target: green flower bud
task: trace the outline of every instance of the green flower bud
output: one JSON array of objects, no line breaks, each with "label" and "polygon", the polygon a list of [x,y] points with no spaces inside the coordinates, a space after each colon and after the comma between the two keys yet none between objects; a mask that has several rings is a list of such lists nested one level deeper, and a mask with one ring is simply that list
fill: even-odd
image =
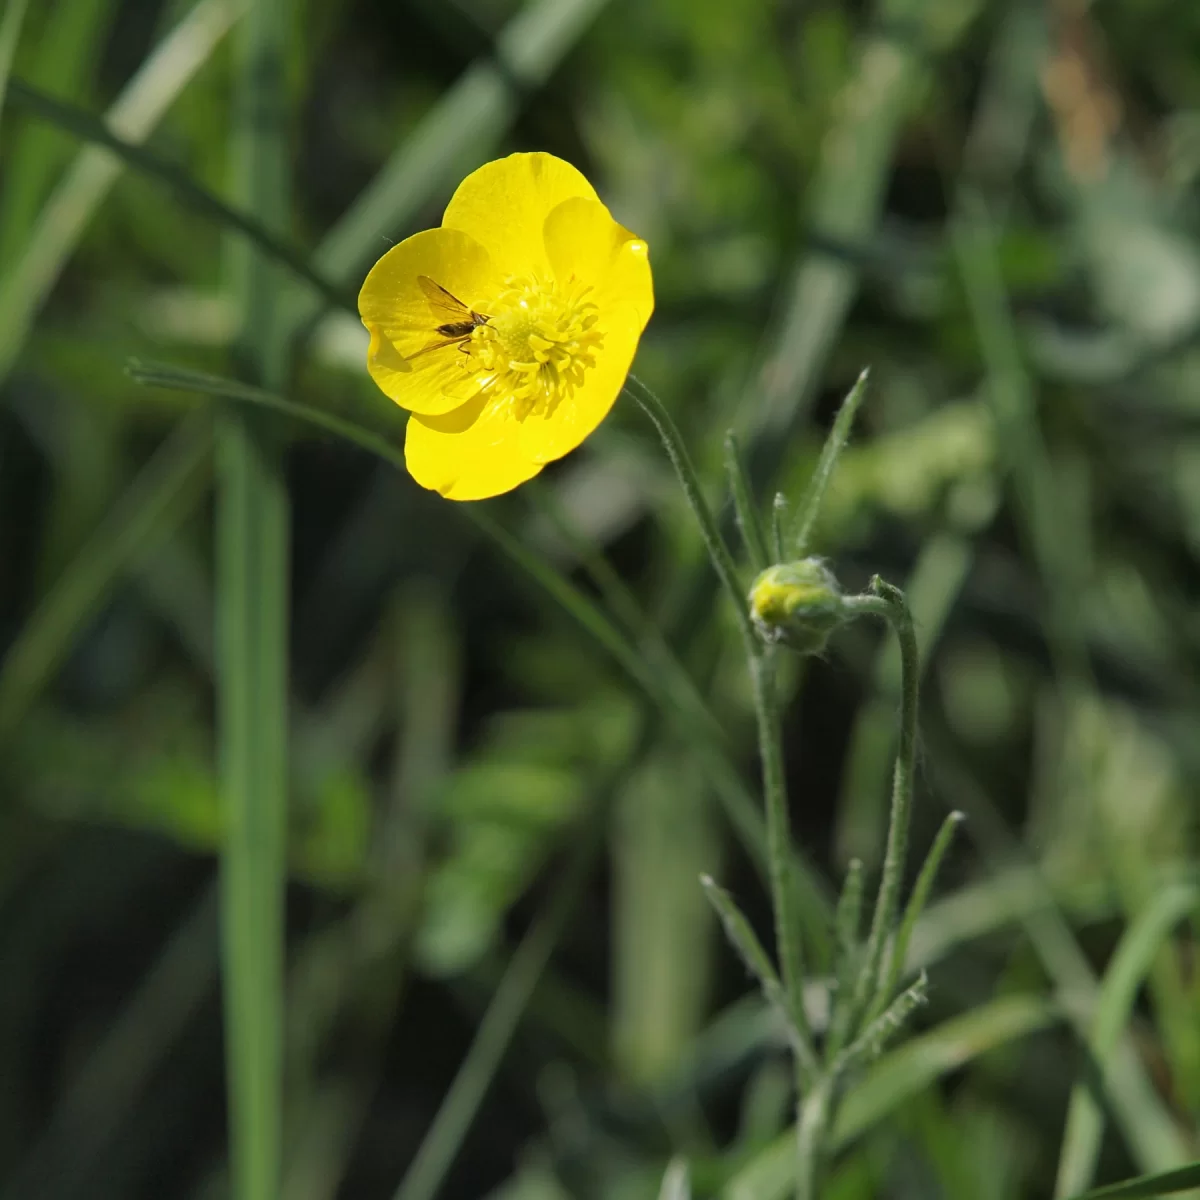
[{"label": "green flower bud", "polygon": [[800,561],[771,566],[758,576],[749,592],[750,615],[762,639],[770,644],[784,644],[803,654],[817,654],[821,652],[830,633],[847,618],[838,581],[818,558],[807,558]]}]

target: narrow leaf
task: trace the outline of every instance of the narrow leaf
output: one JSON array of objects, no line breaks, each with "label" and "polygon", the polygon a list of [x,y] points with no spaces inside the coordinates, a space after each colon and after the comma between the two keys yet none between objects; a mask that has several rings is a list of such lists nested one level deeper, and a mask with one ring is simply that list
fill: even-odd
[{"label": "narrow leaf", "polygon": [[928,984],[926,973],[922,972],[917,981],[894,1000],[883,1013],[869,1024],[844,1054],[840,1069],[848,1069],[860,1063],[869,1063],[878,1057],[887,1045],[904,1027],[915,1011],[927,1002]]},{"label": "narrow leaf", "polygon": [[737,523],[748,558],[755,571],[764,571],[771,561],[762,528],[754,507],[753,494],[735,433],[731,430],[726,433],[724,445],[726,472],[734,504]]},{"label": "narrow leaf", "polygon": [[793,541],[798,558],[809,553],[809,544],[824,496],[840,455],[848,441],[858,409],[865,395],[869,372],[865,368],[843,402],[823,447],[819,460],[798,510],[798,525]]},{"label": "narrow leaf", "polygon": [[1140,1177],[1075,1195],[1071,1200],[1132,1200],[1136,1198],[1151,1197],[1177,1193],[1200,1187],[1200,1160],[1180,1168]]},{"label": "narrow leaf", "polygon": [[[1126,930],[1119,943],[1100,987],[1087,1046],[1102,1079],[1107,1073],[1121,1034],[1129,1021],[1136,998],[1158,952],[1174,926],[1197,908],[1200,892],[1194,884],[1181,883],[1159,892]],[[1059,1162],[1055,1197],[1070,1197],[1091,1182],[1099,1154],[1103,1124],[1103,1109],[1085,1081],[1080,1081],[1072,1090]]]},{"label": "narrow leaf", "polygon": [[870,1019],[882,1010],[896,990],[906,957],[913,930],[926,906],[943,859],[958,827],[966,819],[963,813],[955,811],[946,817],[924,862],[894,938],[889,964],[881,986],[870,1011]]},{"label": "narrow leaf", "polygon": [[305,254],[251,215],[227,204],[192,178],[185,170],[142,145],[118,136],[101,120],[84,110],[59,100],[14,77],[9,86],[10,100],[78,138],[111,152],[126,165],[167,186],[179,200],[198,214],[249,239],[266,255],[285,265],[319,292],[327,303],[357,314],[356,302],[323,277],[311,264]]},{"label": "narrow leaf", "polygon": [[729,940],[748,970],[758,981],[766,998],[783,1020],[803,1071],[810,1076],[815,1074],[817,1065],[815,1054],[796,1028],[792,1018],[782,984],[768,956],[749,923],[727,891],[718,886],[712,878],[705,874],[700,881],[706,895],[719,917]]}]

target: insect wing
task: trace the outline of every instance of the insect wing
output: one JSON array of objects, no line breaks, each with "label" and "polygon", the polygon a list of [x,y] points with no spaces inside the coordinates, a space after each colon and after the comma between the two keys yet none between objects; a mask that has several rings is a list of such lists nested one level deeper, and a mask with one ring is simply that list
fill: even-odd
[{"label": "insect wing", "polygon": [[470,309],[446,289],[426,275],[417,275],[417,281],[429,304],[434,313],[451,316],[457,321],[471,322],[473,315]]},{"label": "insect wing", "polygon": [[440,338],[405,356],[408,362],[434,351],[447,347],[459,344],[467,340],[466,336],[448,338]]}]

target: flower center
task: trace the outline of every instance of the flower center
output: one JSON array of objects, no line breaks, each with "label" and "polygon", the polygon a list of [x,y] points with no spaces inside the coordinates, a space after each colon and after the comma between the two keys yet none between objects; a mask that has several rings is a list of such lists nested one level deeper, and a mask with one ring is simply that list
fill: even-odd
[{"label": "flower center", "polygon": [[488,320],[473,330],[466,348],[467,368],[475,376],[492,403],[506,406],[513,416],[522,422],[529,414],[549,415],[582,384],[588,369],[595,365],[595,355],[604,338],[595,328],[600,313],[596,304],[585,298],[592,288],[573,282],[563,286],[533,277],[509,277],[497,299],[487,306]]}]

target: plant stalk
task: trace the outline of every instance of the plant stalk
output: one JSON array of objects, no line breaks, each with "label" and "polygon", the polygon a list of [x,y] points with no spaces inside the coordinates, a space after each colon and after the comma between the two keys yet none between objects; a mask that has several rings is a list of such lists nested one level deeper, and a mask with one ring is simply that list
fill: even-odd
[{"label": "plant stalk", "polygon": [[630,374],[624,390],[645,411],[658,432],[698,524],[715,569],[728,594],[737,615],[752,681],[762,770],[766,814],[768,868],[775,922],[776,948],[784,990],[792,1018],[801,1039],[812,1045],[804,1008],[802,948],[791,887],[791,849],[785,776],[772,662],[753,628],[743,585],[739,581],[734,560],[704,494],[680,432],[661,401],[647,386]]}]

